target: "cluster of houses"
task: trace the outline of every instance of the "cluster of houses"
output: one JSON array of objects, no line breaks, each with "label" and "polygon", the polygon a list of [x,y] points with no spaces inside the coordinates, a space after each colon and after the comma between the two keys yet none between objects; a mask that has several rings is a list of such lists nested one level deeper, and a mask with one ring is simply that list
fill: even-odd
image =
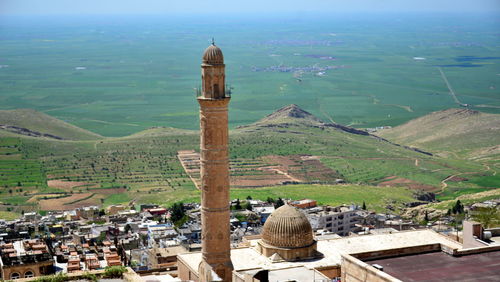
[{"label": "cluster of houses", "polygon": [[[25,213],[21,218],[11,221],[0,220],[0,262],[2,279],[9,280],[34,277],[58,272],[70,273],[103,269],[109,266],[129,266],[137,272],[161,271],[170,277],[177,277],[177,254],[201,250],[201,216],[199,203],[182,204],[187,220],[176,225],[171,222],[171,210],[156,205],[146,204],[138,206],[115,205],[102,209],[97,206],[82,207],[71,211],[50,212],[43,216],[37,213]],[[317,238],[340,238],[340,236],[359,236],[367,234],[391,233],[420,227],[416,223],[405,221],[395,215],[379,214],[364,210],[355,205],[329,206],[318,206],[316,201],[307,199],[287,202],[303,211],[310,222]],[[259,235],[266,220],[276,208],[273,203],[248,199],[245,208],[232,210],[231,223],[231,241],[233,247],[238,247],[245,238]],[[234,207],[239,200],[232,203]]]}]

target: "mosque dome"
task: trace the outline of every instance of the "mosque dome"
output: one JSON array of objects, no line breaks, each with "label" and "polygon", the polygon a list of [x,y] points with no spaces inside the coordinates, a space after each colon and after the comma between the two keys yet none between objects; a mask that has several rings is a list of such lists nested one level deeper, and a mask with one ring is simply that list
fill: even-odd
[{"label": "mosque dome", "polygon": [[202,59],[202,63],[205,64],[216,65],[220,64],[224,64],[224,61],[223,54],[220,48],[213,43],[204,51],[204,53]]},{"label": "mosque dome", "polygon": [[270,246],[280,248],[301,248],[311,246],[314,242],[313,233],[310,222],[304,214],[295,207],[285,204],[273,212],[268,218],[263,226],[262,237],[263,243]]}]

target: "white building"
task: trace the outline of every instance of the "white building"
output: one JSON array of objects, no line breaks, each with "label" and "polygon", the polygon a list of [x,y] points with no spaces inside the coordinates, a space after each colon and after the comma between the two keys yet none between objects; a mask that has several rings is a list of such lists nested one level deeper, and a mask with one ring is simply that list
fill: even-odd
[{"label": "white building", "polygon": [[355,225],[360,223],[360,218],[357,214],[358,207],[353,205],[351,206],[344,206],[334,207],[326,206],[309,209],[305,211],[308,218],[314,231],[322,230],[327,232],[331,232],[343,236],[347,236],[351,232],[355,232],[360,228]]}]

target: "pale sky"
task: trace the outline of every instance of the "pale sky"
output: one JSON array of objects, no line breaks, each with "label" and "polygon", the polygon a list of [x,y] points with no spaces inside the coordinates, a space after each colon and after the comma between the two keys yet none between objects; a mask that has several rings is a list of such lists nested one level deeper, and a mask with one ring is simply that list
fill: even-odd
[{"label": "pale sky", "polygon": [[228,13],[290,13],[313,12],[436,12],[500,12],[500,0],[299,0],[178,0],[174,1],[170,0],[0,0],[0,14],[7,15],[20,15],[39,14],[43,15],[62,14],[175,14]]}]

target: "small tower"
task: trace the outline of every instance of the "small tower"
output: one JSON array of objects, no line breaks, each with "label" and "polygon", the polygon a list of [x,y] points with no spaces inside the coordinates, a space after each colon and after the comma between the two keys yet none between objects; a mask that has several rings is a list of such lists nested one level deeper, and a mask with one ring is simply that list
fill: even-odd
[{"label": "small tower", "polygon": [[202,233],[202,261],[199,266],[198,272],[200,281],[210,281],[214,279],[212,272],[224,281],[231,281],[233,268],[230,256],[230,233],[229,174],[228,147],[228,104],[231,98],[225,94],[225,68],[222,51],[213,43],[205,50],[202,60],[202,86],[201,95],[197,98],[200,105],[200,122],[201,140],[200,144],[201,162],[201,200],[202,206],[201,211]]}]

